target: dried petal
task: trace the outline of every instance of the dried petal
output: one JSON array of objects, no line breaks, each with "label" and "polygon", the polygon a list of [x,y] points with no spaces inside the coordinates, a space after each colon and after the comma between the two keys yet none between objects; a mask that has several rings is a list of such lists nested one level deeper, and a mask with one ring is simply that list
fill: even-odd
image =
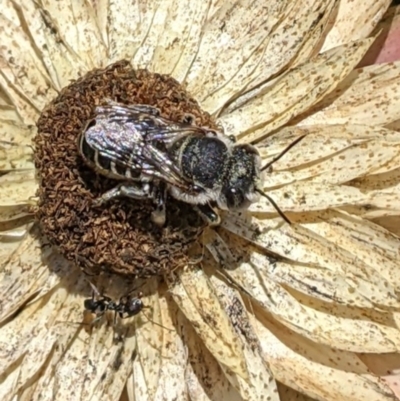
[{"label": "dried petal", "polygon": [[30,205],[31,198],[35,197],[38,186],[35,180],[35,172],[31,166],[31,169],[24,171],[17,171],[4,175],[0,177],[0,206]]},{"label": "dried petal", "polygon": [[[255,3],[245,2],[230,10],[226,16],[223,12],[215,13],[207,23],[199,50],[199,55],[192,65],[187,80],[190,90],[199,94],[205,108],[213,113],[219,112],[226,102],[239,95],[243,91],[247,91],[289,67],[293,67],[306,60],[315,53],[321,34],[333,9],[334,2],[323,0],[307,3],[299,1],[292,1],[271,3],[260,9]],[[242,26],[249,28],[237,30],[237,24],[238,19]],[[224,45],[224,52],[220,52],[220,45]],[[252,40],[247,40],[250,35]]]},{"label": "dried petal", "polygon": [[187,268],[181,272],[176,272],[179,276],[179,281],[169,283],[171,293],[178,306],[193,325],[197,333],[203,341],[206,346],[217,359],[221,363],[244,379],[248,381],[248,373],[245,362],[241,345],[230,320],[223,308],[211,284],[204,273],[198,268]]},{"label": "dried petal", "polygon": [[[261,304],[263,308],[293,330],[317,342],[330,345],[336,348],[354,351],[383,352],[391,352],[400,349],[399,330],[391,325],[392,314],[376,313],[372,310],[353,308],[348,305],[344,312],[339,305],[329,304],[308,298],[300,293],[294,293],[274,282],[262,266],[243,261],[234,269],[228,269],[227,274]],[[225,221],[224,226],[230,231],[245,238],[270,252],[283,255],[289,259],[322,266],[341,273],[343,277],[351,283],[354,291],[358,289],[359,295],[374,302],[397,306],[398,301],[393,288],[388,287],[388,283],[380,277],[374,276],[372,269],[349,255],[346,251],[336,247],[321,238],[308,234],[298,225],[288,236],[278,237],[282,229],[267,230],[262,221],[257,222],[259,226],[258,231],[252,230],[236,221],[232,225]],[[242,260],[240,250],[235,255],[235,248],[229,248],[234,260]],[[306,248],[302,249],[307,244]]]},{"label": "dried petal", "polygon": [[106,48],[101,39],[92,10],[88,2],[73,2],[54,2],[50,0],[43,0],[38,8],[45,22],[53,27],[52,36],[57,35],[58,41],[62,41],[65,47],[72,50],[74,54],[87,69],[91,69],[101,66],[107,55]]},{"label": "dried petal", "polygon": [[43,262],[42,257],[52,251],[48,250],[42,250],[40,244],[39,239],[35,238],[38,234],[35,230],[32,235],[27,235],[19,244],[13,253],[6,259],[2,261],[0,276],[0,320],[3,321],[14,312],[37,292],[47,280],[50,273]]},{"label": "dried petal", "polygon": [[384,15],[391,2],[390,0],[340,0],[337,15],[334,24],[325,39],[322,52],[332,48],[349,42],[367,37],[373,30],[379,21]]},{"label": "dried petal", "polygon": [[207,273],[211,278],[215,290],[224,307],[233,323],[243,345],[243,351],[246,362],[249,379],[245,380],[233,372],[229,369],[223,368],[226,375],[232,383],[237,383],[238,390],[244,399],[257,401],[258,400],[274,400],[279,401],[279,397],[276,384],[271,372],[260,353],[261,346],[257,337],[249,321],[249,317],[240,296],[239,292],[231,288],[216,276],[217,272],[211,264],[204,266]]},{"label": "dried petal", "polygon": [[147,282],[146,289],[156,295],[146,298],[147,306],[151,307],[152,314],[143,317],[135,332],[137,343],[137,353],[133,363],[135,400],[161,399],[170,400],[186,399],[187,395],[186,383],[181,379],[185,376],[187,353],[185,346],[177,330],[176,321],[178,309],[173,303],[171,296],[167,294],[165,286],[157,288],[157,282],[153,281],[153,285]]},{"label": "dried petal", "polygon": [[326,97],[320,104],[306,112],[308,116],[299,123],[302,125],[331,124],[363,124],[367,121],[369,125],[384,125],[389,124],[400,119],[400,62],[369,66],[354,71],[345,79],[339,84],[334,93]]},{"label": "dried petal", "polygon": [[[289,386],[307,394],[313,398],[329,401],[346,401],[350,400],[359,401],[371,400],[378,401],[396,401],[395,397],[389,388],[378,378],[370,373],[366,366],[361,363],[357,356],[348,352],[334,351],[328,348],[311,342],[280,326],[272,326],[265,318],[261,323],[253,317],[252,322],[260,339],[263,350],[274,374],[278,380]],[[354,337],[356,341],[357,332]]]},{"label": "dried petal", "polygon": [[322,54],[289,71],[276,81],[261,94],[230,114],[222,117],[220,120],[228,134],[241,135],[246,142],[253,142],[261,139],[269,132],[281,126],[299,114],[308,109],[333,90],[351,71],[360,60],[372,42],[372,38],[362,41],[356,42],[339,47]]}]

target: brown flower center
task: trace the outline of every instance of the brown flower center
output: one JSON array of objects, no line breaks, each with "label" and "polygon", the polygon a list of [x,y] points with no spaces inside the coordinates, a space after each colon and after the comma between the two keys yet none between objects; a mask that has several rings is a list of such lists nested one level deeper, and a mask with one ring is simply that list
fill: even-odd
[{"label": "brown flower center", "polygon": [[120,61],[104,69],[95,70],[63,89],[59,96],[46,107],[38,121],[38,133],[35,139],[35,161],[40,183],[38,194],[40,200],[36,215],[43,232],[67,259],[77,262],[82,268],[91,270],[94,274],[103,270],[143,277],[162,274],[187,261],[187,251],[199,236],[205,225],[191,206],[168,198],[167,203],[167,224],[161,228],[153,224],[149,218],[155,207],[151,201],[138,201],[126,198],[111,201],[103,206],[94,208],[92,202],[118,183],[97,174],[85,164],[78,152],[77,139],[87,120],[93,117],[95,107],[109,99],[126,104],[147,104],[159,108],[163,117],[180,122],[189,114],[195,118],[195,125],[217,128],[209,115],[201,110],[196,101],[191,98],[178,82],[168,76],[151,73],[145,70],[133,70],[128,61]]}]

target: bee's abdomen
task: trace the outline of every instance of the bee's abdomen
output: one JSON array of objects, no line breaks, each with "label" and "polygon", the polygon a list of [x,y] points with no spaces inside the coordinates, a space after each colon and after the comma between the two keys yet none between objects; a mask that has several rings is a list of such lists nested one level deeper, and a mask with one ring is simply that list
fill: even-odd
[{"label": "bee's abdomen", "polygon": [[100,174],[109,178],[121,180],[134,180],[139,178],[140,174],[137,172],[117,161],[113,160],[107,155],[98,150],[93,148],[88,142],[84,133],[79,136],[78,147],[79,151],[86,164]]}]

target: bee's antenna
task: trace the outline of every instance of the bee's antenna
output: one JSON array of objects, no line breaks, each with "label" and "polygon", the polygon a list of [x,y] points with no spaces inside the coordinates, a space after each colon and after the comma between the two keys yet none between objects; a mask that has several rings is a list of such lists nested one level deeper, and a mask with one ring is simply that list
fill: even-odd
[{"label": "bee's antenna", "polygon": [[290,225],[292,224],[291,222],[282,211],[271,197],[261,190],[262,189],[256,188],[255,191],[266,198],[268,198],[267,199],[275,209],[280,216],[284,221]]},{"label": "bee's antenna", "polygon": [[[270,167],[271,165],[277,161],[282,157],[293,147],[301,141],[306,135],[303,135],[297,138],[286,147],[281,153],[271,160],[271,161],[261,168],[261,171],[263,171]],[[273,201],[270,200],[270,201],[273,205]],[[275,208],[277,208],[276,205]]]}]

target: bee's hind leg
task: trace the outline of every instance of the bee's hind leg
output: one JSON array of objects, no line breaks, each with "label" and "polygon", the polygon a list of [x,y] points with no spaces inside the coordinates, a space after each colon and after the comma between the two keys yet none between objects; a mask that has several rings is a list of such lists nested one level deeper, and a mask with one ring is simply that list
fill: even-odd
[{"label": "bee's hind leg", "polygon": [[143,185],[130,183],[122,183],[108,191],[98,198],[93,201],[93,206],[96,207],[101,206],[106,203],[116,198],[121,197],[128,197],[134,199],[147,199],[152,198],[150,187],[148,184]]},{"label": "bee's hind leg", "polygon": [[160,186],[154,186],[154,190],[152,195],[155,206],[155,210],[151,213],[151,219],[153,223],[159,226],[164,226],[166,221],[166,189],[165,185],[160,184]]}]

